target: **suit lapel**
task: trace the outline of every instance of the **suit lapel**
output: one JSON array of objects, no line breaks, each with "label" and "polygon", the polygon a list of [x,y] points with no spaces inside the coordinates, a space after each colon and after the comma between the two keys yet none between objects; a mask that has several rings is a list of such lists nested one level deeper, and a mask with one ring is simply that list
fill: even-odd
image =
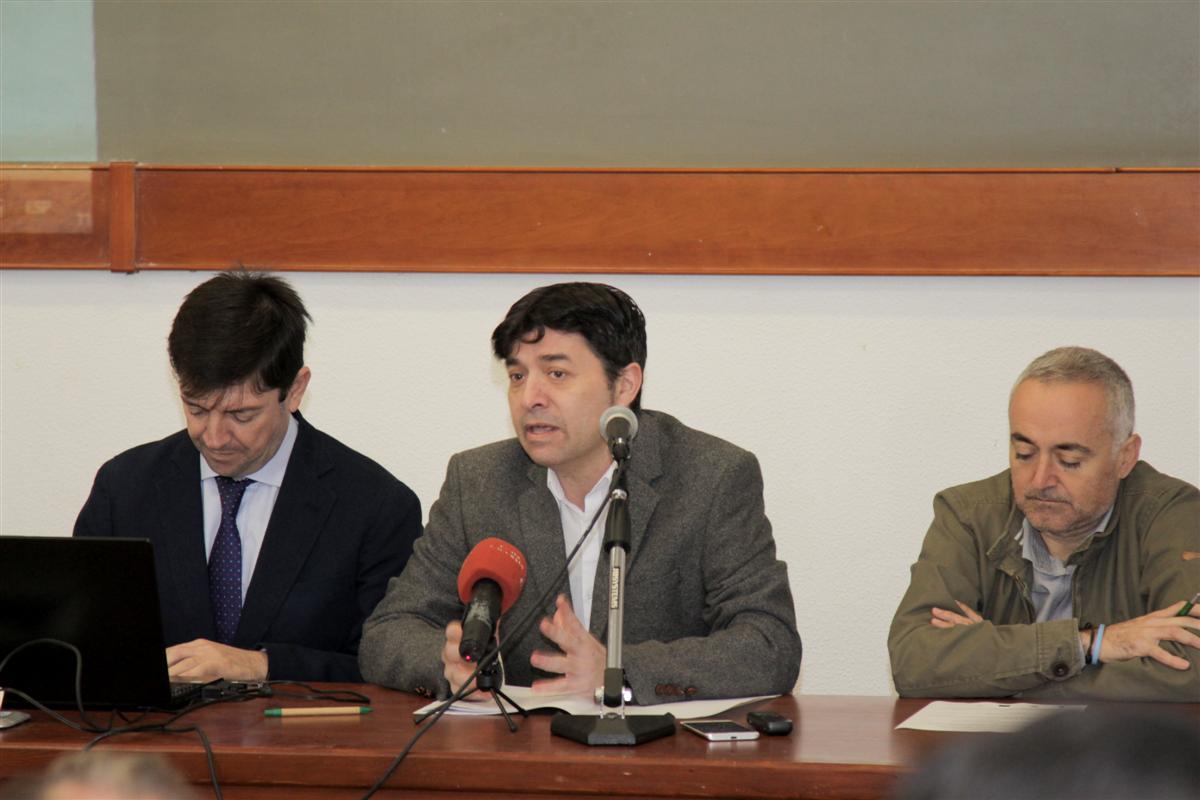
[{"label": "suit lapel", "polygon": [[[526,557],[528,581],[525,591],[537,597],[551,590],[555,578],[565,567],[565,546],[560,515],[555,501],[546,484],[546,469],[528,461],[525,473],[527,479],[521,489],[518,499],[519,532],[509,532],[514,542]],[[569,582],[565,578],[552,588],[557,592],[565,591],[569,594]]]},{"label": "suit lapel", "polygon": [[182,629],[199,632],[199,638],[215,639],[216,634],[210,601],[207,564],[203,526],[203,511],[199,463],[200,455],[186,436],[182,436],[178,445],[172,453],[169,473],[158,477],[156,485],[160,507],[160,534],[153,537],[156,545],[164,547],[170,575],[160,577],[159,587],[170,587],[159,600],[163,605],[172,604],[172,617],[183,620]]},{"label": "suit lapel", "polygon": [[335,495],[321,484],[320,476],[333,467],[321,452],[312,427],[298,415],[300,429],[270,519],[246,596],[234,642],[238,647],[251,647],[263,640],[303,566],[334,505]]},{"label": "suit lapel", "polygon": [[[631,569],[636,568],[638,555],[647,533],[649,522],[660,499],[652,484],[661,472],[661,453],[662,441],[652,413],[643,413],[639,419],[639,432],[632,449],[626,480],[631,539],[630,551],[626,560],[626,582]],[[601,552],[594,585],[589,629],[597,636],[603,638],[607,631],[609,597],[610,561],[607,553]]]}]

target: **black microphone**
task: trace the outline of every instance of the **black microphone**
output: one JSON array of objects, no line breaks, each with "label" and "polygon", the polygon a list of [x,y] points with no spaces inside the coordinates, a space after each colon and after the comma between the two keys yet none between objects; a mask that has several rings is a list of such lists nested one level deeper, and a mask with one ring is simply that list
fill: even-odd
[{"label": "black microphone", "polygon": [[635,437],[638,431],[638,418],[628,407],[616,405],[605,410],[600,418],[600,430],[602,435],[608,443],[614,458],[619,461],[627,459],[630,454],[630,443]]},{"label": "black microphone", "polygon": [[457,587],[461,601],[467,606],[462,625],[462,637],[459,648],[460,657],[469,662],[477,662],[485,653],[495,633],[499,617],[509,610],[519,595],[526,579],[526,564],[522,553],[509,543],[494,536],[480,541],[467,556],[458,576]]}]

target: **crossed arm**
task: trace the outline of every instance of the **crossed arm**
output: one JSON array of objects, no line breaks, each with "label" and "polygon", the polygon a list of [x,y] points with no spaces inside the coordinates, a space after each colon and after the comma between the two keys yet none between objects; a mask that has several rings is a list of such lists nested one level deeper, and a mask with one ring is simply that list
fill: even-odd
[{"label": "crossed arm", "polygon": [[[1180,601],[1167,607],[1133,619],[1106,626],[1099,653],[1101,663],[1121,662],[1143,657],[1148,657],[1172,669],[1187,670],[1192,666],[1187,659],[1171,653],[1161,645],[1165,641],[1173,641],[1200,650],[1200,636],[1194,631],[1200,631],[1200,605],[1193,605],[1185,616],[1178,615],[1187,603]],[[983,617],[966,604],[956,600],[960,613],[936,607],[932,609],[930,624],[936,628],[948,629],[958,625],[971,625],[985,622]],[[1081,631],[1079,635],[1081,646],[1086,649],[1091,641],[1091,635]]]}]

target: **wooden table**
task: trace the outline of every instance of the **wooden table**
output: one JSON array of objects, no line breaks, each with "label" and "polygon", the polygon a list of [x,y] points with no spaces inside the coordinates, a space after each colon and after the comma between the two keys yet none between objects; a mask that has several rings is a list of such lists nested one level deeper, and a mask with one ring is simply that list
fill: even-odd
[{"label": "wooden table", "polygon": [[[796,730],[788,737],[764,737],[752,742],[711,743],[682,730],[673,736],[636,747],[591,748],[550,735],[549,716],[535,715],[520,722],[520,731],[510,734],[500,718],[445,717],[417,745],[378,797],[522,798],[585,795],[612,797],[879,798],[932,747],[953,734],[893,730],[894,726],[928,702],[881,697],[787,696],[760,705],[795,719]],[[357,798],[379,777],[416,730],[411,713],[426,701],[418,697],[373,686],[356,687],[372,697],[374,712],[360,717],[265,718],[261,711],[268,705],[305,705],[307,701],[254,701],[218,705],[192,713],[183,720],[200,725],[212,741],[220,781],[226,798]],[[62,753],[79,750],[92,737],[69,729],[38,711],[30,722],[0,733],[0,777],[37,772]],[[100,747],[163,754],[193,782],[206,785],[209,772],[196,734],[169,735],[158,733],[120,736]],[[742,720],[747,707],[727,714]]]}]

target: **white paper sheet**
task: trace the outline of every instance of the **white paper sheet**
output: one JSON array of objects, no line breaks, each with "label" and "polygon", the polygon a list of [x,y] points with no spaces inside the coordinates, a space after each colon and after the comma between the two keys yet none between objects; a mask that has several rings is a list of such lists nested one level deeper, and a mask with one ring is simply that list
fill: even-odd
[{"label": "white paper sheet", "polygon": [[934,701],[930,703],[898,725],[896,729],[975,732],[1011,732],[1027,724],[1060,711],[1083,711],[1086,705],[1062,705],[988,702]]},{"label": "white paper sheet", "polygon": [[[770,695],[716,700],[694,700],[652,705],[627,705],[624,710],[627,716],[672,713],[677,719],[696,719],[716,716],[737,706],[773,698],[779,695]],[[607,710],[589,694],[565,694],[553,695],[535,694],[530,687],[505,685],[503,691],[527,710],[552,708],[574,714],[587,715],[597,715]],[[455,702],[446,713],[450,715],[475,715],[480,716],[499,715],[500,711],[490,695],[475,693],[468,699]],[[440,706],[440,701],[434,701],[413,712],[418,719]],[[506,708],[511,712],[515,711],[511,705],[506,703]]]}]

